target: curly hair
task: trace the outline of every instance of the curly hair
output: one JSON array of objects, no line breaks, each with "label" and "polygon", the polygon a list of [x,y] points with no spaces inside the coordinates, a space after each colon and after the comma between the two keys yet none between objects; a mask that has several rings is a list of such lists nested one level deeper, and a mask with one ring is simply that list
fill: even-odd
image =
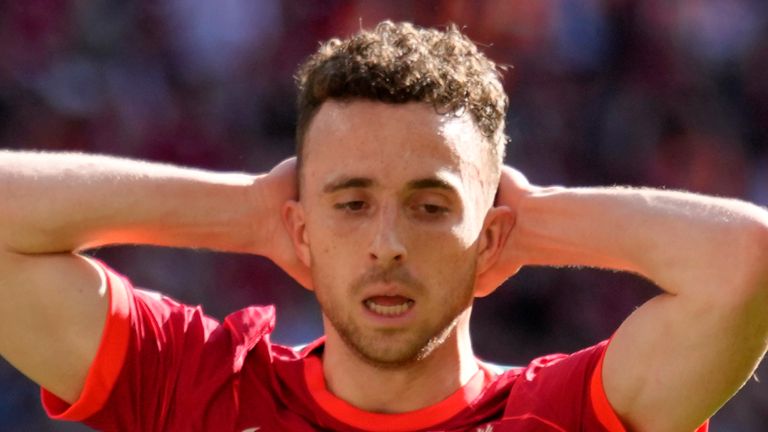
[{"label": "curly hair", "polygon": [[414,102],[430,103],[440,114],[458,114],[469,112],[479,130],[487,139],[490,155],[496,172],[502,164],[507,138],[504,132],[505,115],[508,103],[496,64],[479,51],[476,45],[453,24],[444,31],[421,28],[407,22],[399,23],[384,20],[371,31],[362,31],[345,40],[332,39],[323,44],[299,69],[296,76],[298,88],[298,119],[296,133],[296,153],[301,167],[303,143],[310,122],[323,103],[328,99],[341,100],[363,99],[395,104]]}]

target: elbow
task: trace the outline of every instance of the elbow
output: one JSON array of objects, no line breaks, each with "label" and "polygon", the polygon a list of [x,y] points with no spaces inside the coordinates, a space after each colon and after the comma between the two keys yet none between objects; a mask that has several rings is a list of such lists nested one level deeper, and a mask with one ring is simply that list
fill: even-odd
[{"label": "elbow", "polygon": [[757,261],[757,265],[759,269],[760,285],[764,291],[768,291],[768,214],[765,219],[758,229],[756,234],[758,255]]},{"label": "elbow", "polygon": [[757,225],[758,225],[755,230],[755,238],[758,243],[758,247],[761,253],[761,257],[764,265],[768,263],[768,215],[767,213],[765,219],[760,221]]},{"label": "elbow", "polygon": [[[752,234],[755,243],[754,247],[755,255],[755,264],[759,275],[762,276],[763,282],[767,282],[768,276],[768,212],[762,210],[762,217],[756,221]],[[768,290],[768,286],[763,287]]]},{"label": "elbow", "polygon": [[744,230],[741,236],[741,241],[743,253],[740,257],[741,262],[736,266],[741,268],[740,286],[742,287],[744,296],[742,299],[752,302],[762,300],[768,308],[768,213],[764,217],[751,222],[749,227]]}]

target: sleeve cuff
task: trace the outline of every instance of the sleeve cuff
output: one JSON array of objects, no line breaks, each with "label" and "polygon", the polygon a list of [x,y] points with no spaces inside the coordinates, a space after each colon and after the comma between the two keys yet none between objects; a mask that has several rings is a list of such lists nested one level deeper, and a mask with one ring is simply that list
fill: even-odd
[{"label": "sleeve cuff", "polygon": [[81,421],[90,417],[101,409],[105,404],[113,388],[123,366],[128,346],[130,330],[130,307],[131,295],[128,282],[101,262],[91,259],[87,259],[98,271],[102,280],[102,285],[107,287],[109,299],[109,306],[103,333],[97,353],[89,370],[84,387],[78,400],[71,405],[56,396],[45,389],[41,387],[41,398],[44,409],[50,418],[60,420]]},{"label": "sleeve cuff", "polygon": [[[609,432],[627,432],[614,410],[609,401],[605,392],[602,377],[602,371],[604,359],[607,349],[607,343],[606,347],[603,351],[592,375],[590,387],[590,397],[595,414],[600,424]],[[709,421],[705,421],[695,432],[708,432]]]},{"label": "sleeve cuff", "polygon": [[602,377],[602,373],[603,363],[608,343],[605,347],[592,374],[590,386],[590,398],[595,415],[600,424],[609,432],[626,432],[624,427],[607,398],[604,388]]}]

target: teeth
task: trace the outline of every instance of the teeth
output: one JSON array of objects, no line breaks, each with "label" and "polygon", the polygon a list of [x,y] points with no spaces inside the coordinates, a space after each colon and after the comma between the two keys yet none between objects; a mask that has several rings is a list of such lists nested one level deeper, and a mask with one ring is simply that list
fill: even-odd
[{"label": "teeth", "polygon": [[414,302],[411,300],[399,305],[388,306],[380,305],[371,300],[367,300],[365,304],[368,309],[378,314],[386,316],[393,316],[400,315],[404,313],[411,308]]}]

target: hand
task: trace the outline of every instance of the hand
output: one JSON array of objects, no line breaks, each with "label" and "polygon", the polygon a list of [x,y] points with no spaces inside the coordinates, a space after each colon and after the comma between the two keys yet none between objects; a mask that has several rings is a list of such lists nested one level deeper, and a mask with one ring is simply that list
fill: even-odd
[{"label": "hand", "polygon": [[541,190],[542,188],[537,186],[531,185],[523,173],[512,167],[504,165],[501,172],[500,181],[494,205],[497,206],[505,206],[516,211],[518,207],[520,200],[529,195]]},{"label": "hand", "polygon": [[298,187],[296,179],[296,157],[291,157],[278,164],[268,173],[258,179],[256,189],[260,217],[254,218],[253,223],[253,228],[257,242],[258,253],[270,259],[304,287],[311,288],[312,282],[310,269],[299,260],[295,252],[294,246],[288,231],[283,223],[281,215],[283,205],[288,201],[298,199]]},{"label": "hand", "polygon": [[518,237],[519,232],[516,228],[519,204],[522,199],[541,189],[530,184],[527,179],[520,171],[505,165],[502,169],[499,186],[494,204],[495,207],[505,207],[511,212],[513,220],[513,226],[506,240],[505,244],[493,266],[478,276],[478,287],[477,291],[486,295],[492,292],[505,281],[518,272],[525,262]]}]

